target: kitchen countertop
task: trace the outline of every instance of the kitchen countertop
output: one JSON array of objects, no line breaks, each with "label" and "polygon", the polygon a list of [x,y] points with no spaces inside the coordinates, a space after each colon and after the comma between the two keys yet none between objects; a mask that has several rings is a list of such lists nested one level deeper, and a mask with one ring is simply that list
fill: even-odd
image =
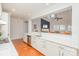
[{"label": "kitchen countertop", "polygon": [[[73,41],[72,35],[67,35],[54,33],[46,33],[40,32],[42,33],[38,32],[32,32],[34,33],[29,34],[33,36],[36,35],[36,36],[39,35],[38,37],[42,39],[43,39],[56,43],[67,46],[72,48],[79,49],[79,48],[76,41],[74,39]],[[41,36],[40,37],[40,35],[41,35]]]},{"label": "kitchen countertop", "polygon": [[18,55],[11,41],[10,41],[7,43],[0,44],[0,56],[18,56]]}]

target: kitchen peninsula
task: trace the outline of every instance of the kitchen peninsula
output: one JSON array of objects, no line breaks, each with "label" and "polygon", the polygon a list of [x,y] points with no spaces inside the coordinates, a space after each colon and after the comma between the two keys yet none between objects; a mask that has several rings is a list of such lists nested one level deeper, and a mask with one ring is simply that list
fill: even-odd
[{"label": "kitchen peninsula", "polygon": [[[76,41],[73,40],[71,35],[55,34],[55,33],[43,33],[43,32],[41,32],[41,37],[40,35],[39,32],[34,32],[31,34],[32,39],[31,40],[32,40],[32,45],[34,48],[46,55],[48,55],[50,56],[51,55],[52,56],[52,55],[62,55],[62,54],[66,56],[66,55],[71,55],[72,56],[72,55],[79,55],[77,53],[78,52],[78,47],[76,43]],[[65,54],[65,51],[67,51],[67,54]],[[57,54],[55,54],[57,52]],[[58,52],[59,51],[59,52]],[[55,53],[54,52],[55,52]]]},{"label": "kitchen peninsula", "polygon": [[[50,56],[72,56],[79,55],[78,51],[79,51],[77,43],[77,41],[72,38],[72,15],[71,17],[72,13],[72,9],[73,8],[69,7],[60,12],[60,10],[53,13],[51,13],[47,15],[40,17],[42,18],[37,18],[32,20],[32,33],[29,35],[31,35],[31,39],[32,45],[31,43],[32,47],[33,47],[45,55]],[[33,26],[34,25],[36,26]]]}]

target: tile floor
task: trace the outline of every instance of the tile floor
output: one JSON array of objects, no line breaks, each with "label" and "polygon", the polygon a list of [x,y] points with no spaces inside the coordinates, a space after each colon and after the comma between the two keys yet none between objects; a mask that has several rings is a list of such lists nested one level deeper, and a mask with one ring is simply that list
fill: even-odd
[{"label": "tile floor", "polygon": [[12,40],[13,43],[20,57],[21,56],[44,56],[44,55],[35,49],[25,43],[24,43],[22,39],[15,39],[17,40]]}]

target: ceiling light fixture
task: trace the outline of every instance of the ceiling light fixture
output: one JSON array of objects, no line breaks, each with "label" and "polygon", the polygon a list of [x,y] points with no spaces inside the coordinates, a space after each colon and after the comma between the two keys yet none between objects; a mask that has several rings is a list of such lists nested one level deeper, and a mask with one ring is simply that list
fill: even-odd
[{"label": "ceiling light fixture", "polygon": [[54,18],[55,16],[55,14],[50,15],[51,18]]},{"label": "ceiling light fixture", "polygon": [[56,19],[57,21],[61,19],[64,19],[56,14],[52,14],[48,16],[48,19]]}]

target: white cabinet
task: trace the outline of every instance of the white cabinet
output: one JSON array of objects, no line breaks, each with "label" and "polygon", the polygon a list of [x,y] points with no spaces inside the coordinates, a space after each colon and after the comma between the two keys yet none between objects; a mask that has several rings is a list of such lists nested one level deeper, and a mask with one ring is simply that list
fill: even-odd
[{"label": "white cabinet", "polygon": [[31,43],[32,47],[36,48],[37,50],[37,38],[35,36],[31,36]]},{"label": "white cabinet", "polygon": [[45,54],[44,50],[45,52],[45,40],[40,39],[40,37],[32,36],[31,39],[31,43],[32,47],[33,47],[39,51],[40,52],[44,54]]},{"label": "white cabinet", "polygon": [[69,47],[64,46],[62,47],[63,46],[60,47],[61,51],[60,49],[61,53],[60,55],[63,56],[76,56],[77,54],[77,50]]},{"label": "white cabinet", "polygon": [[46,39],[41,39],[40,37],[32,36],[32,41],[31,39],[32,47],[33,47],[39,51],[40,52],[44,54],[44,55],[51,56],[58,56],[59,54],[59,49],[58,45],[52,43],[45,40]]},{"label": "white cabinet", "polygon": [[75,56],[74,52],[64,49],[62,53],[62,56]]},{"label": "white cabinet", "polygon": [[31,39],[32,46],[40,52],[47,56],[73,56],[77,55],[77,50],[73,48],[59,44],[58,44],[54,42],[43,39],[41,37],[33,36],[32,37],[32,41]]},{"label": "white cabinet", "polygon": [[37,50],[38,50],[45,55],[46,49],[45,51],[46,47],[45,49],[46,43],[45,45],[45,40],[43,40],[40,38],[38,38],[37,43]]},{"label": "white cabinet", "polygon": [[27,42],[27,38],[23,38],[23,40],[26,44]]},{"label": "white cabinet", "polygon": [[27,43],[27,34],[24,34],[23,39],[24,42]]},{"label": "white cabinet", "polygon": [[43,41],[39,38],[37,38],[37,43],[36,41],[37,45],[37,48],[40,52],[43,45]]},{"label": "white cabinet", "polygon": [[59,56],[60,55],[59,52],[60,50],[58,45],[48,41],[46,43],[46,55],[49,56]]}]

